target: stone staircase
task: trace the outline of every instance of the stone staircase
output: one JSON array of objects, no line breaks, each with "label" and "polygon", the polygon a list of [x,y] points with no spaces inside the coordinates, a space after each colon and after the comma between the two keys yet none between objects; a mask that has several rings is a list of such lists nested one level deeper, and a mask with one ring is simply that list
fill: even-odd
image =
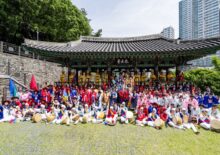
[{"label": "stone staircase", "polygon": [[4,100],[5,99],[10,98],[9,87],[9,80],[11,79],[13,80],[15,84],[17,89],[19,88],[23,88],[28,89],[28,87],[21,83],[16,79],[15,78],[4,74],[0,74],[0,98]]},{"label": "stone staircase", "polygon": [[[38,56],[32,56],[32,55],[29,51],[25,51],[20,47],[9,43],[1,42],[0,40],[0,75],[9,76],[15,80],[17,84],[17,88],[22,85],[29,85],[32,75],[34,75],[37,83],[39,87],[43,86],[46,81],[48,84],[52,84],[58,80],[63,70],[67,73],[67,68],[63,68],[60,64],[52,62],[49,62],[39,58]],[[7,88],[7,91],[8,89],[9,83],[9,79],[7,78],[0,78],[0,100],[3,95],[3,88]],[[9,92],[8,90],[7,92],[7,96],[9,96]]]}]

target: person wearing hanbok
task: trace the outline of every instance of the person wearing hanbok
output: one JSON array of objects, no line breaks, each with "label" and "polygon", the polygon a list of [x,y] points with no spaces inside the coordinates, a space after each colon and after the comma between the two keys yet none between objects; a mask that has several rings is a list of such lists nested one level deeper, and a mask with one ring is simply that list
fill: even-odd
[{"label": "person wearing hanbok", "polygon": [[79,112],[77,106],[71,109],[71,114],[70,119],[71,123],[74,123],[74,125],[78,124],[80,121],[80,117]]},{"label": "person wearing hanbok", "polygon": [[147,116],[144,112],[144,107],[141,107],[138,109],[136,121],[136,125],[141,126],[143,126],[147,124]]},{"label": "person wearing hanbok", "polygon": [[193,108],[198,109],[199,105],[197,100],[195,99],[193,95],[191,95],[189,99],[184,100],[183,104],[183,108],[188,109],[188,108],[190,104]]},{"label": "person wearing hanbok", "polygon": [[151,127],[155,127],[155,123],[154,125],[155,120],[160,118],[158,114],[157,115],[157,111],[156,108],[153,108],[153,111],[150,113],[149,113],[147,121],[147,125]]},{"label": "person wearing hanbok", "polygon": [[25,103],[25,104],[22,110],[23,120],[26,121],[30,121],[34,114],[34,109],[31,108],[28,103]]},{"label": "person wearing hanbok", "polygon": [[120,107],[119,110],[119,115],[120,121],[123,125],[123,123],[128,124],[127,112],[128,110],[126,106],[125,107],[125,102],[123,102]]},{"label": "person wearing hanbok", "polygon": [[88,105],[89,104],[85,104],[85,106],[86,107],[82,108],[82,112],[81,110],[82,114],[81,113],[82,117],[80,117],[80,121],[83,123],[87,123],[91,121],[91,110]]},{"label": "person wearing hanbok", "polygon": [[215,119],[220,121],[220,112],[218,108],[218,104],[214,104],[212,107],[211,114],[211,120],[214,120]]},{"label": "person wearing hanbok", "polygon": [[133,109],[133,110],[137,108],[138,96],[137,92],[134,90],[131,95],[131,109]]},{"label": "person wearing hanbok", "polygon": [[204,108],[199,116],[199,125],[203,128],[209,130],[211,128],[210,121],[210,117],[208,113],[210,111],[206,108]]},{"label": "person wearing hanbok", "polygon": [[117,116],[118,118],[117,111],[113,108],[115,107],[111,106],[110,107],[107,111],[105,122],[105,124],[110,125],[114,125],[112,126],[116,125],[117,121]]},{"label": "person wearing hanbok", "polygon": [[9,122],[15,119],[15,115],[14,117],[11,113],[12,109],[13,111],[12,107],[9,106],[9,101],[5,101],[2,107],[3,109],[3,117],[0,121],[1,122]]},{"label": "person wearing hanbok", "polygon": [[93,105],[92,108],[91,115],[92,119],[92,123],[97,124],[101,123],[105,120],[103,120],[105,116],[105,113],[98,108],[97,106]]},{"label": "person wearing hanbok", "polygon": [[[66,106],[62,104],[60,107],[62,108],[59,110],[58,116],[55,120],[56,125],[57,124],[61,124],[64,119],[68,119],[68,111],[66,110]],[[67,123],[66,121],[67,124],[69,124],[70,119]]]},{"label": "person wearing hanbok", "polygon": [[184,128],[182,124],[182,119],[176,112],[176,108],[171,108],[169,115],[168,114],[167,124],[171,127],[178,129],[182,129],[183,131]]},{"label": "person wearing hanbok", "polygon": [[18,122],[23,121],[24,117],[23,119],[23,115],[20,107],[19,106],[15,106],[17,107],[13,110],[15,110],[14,113],[15,111],[15,116],[16,122]]},{"label": "person wearing hanbok", "polygon": [[195,126],[194,123],[198,123],[196,122],[191,122],[194,120],[190,120],[189,114],[187,113],[187,109],[183,108],[182,109],[180,115],[181,119],[182,117],[183,123],[183,127],[187,129],[192,129],[194,133],[199,134],[199,132]]},{"label": "person wearing hanbok", "polygon": [[115,103],[117,102],[118,95],[116,89],[115,89],[111,92],[110,99],[110,106],[111,106]]}]

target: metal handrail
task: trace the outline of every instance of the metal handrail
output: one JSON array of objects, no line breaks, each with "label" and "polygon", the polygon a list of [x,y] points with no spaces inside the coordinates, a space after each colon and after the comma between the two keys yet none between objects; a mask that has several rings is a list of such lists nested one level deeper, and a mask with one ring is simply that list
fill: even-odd
[{"label": "metal handrail", "polygon": [[24,88],[30,91],[30,89],[28,87],[21,83],[11,76],[2,74],[0,74],[0,79],[10,79],[14,81],[15,83]]}]

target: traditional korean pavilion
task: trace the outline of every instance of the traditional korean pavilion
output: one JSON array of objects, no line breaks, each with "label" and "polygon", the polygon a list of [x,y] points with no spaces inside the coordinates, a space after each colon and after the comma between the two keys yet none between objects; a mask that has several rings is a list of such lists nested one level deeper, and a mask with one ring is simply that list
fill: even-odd
[{"label": "traditional korean pavilion", "polygon": [[109,71],[116,69],[137,69],[141,70],[146,69],[146,70],[153,69],[157,78],[160,70],[167,70],[176,67],[176,73],[177,75],[180,71],[181,66],[187,65],[188,61],[203,57],[207,55],[216,53],[216,51],[220,49],[220,37],[212,38],[209,39],[193,40],[184,41],[176,39],[168,39],[158,34],[156,35],[152,35],[136,37],[120,38],[107,38],[85,37],[81,37],[81,39],[77,41],[70,42],[64,43],[59,43],[39,41],[31,40],[26,39],[23,45],[24,49],[31,52],[36,56],[38,55],[48,61],[54,61],[62,64],[70,69],[83,70],[90,70],[105,69]]}]

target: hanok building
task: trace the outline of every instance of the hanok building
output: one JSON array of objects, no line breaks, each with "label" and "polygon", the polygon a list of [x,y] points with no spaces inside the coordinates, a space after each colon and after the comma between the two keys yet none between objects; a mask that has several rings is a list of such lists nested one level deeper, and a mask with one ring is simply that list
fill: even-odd
[{"label": "hanok building", "polygon": [[23,48],[49,61],[55,61],[62,64],[70,69],[75,69],[78,77],[78,71],[91,71],[95,72],[99,69],[108,71],[108,74],[111,74],[113,70],[118,69],[118,70],[125,69],[130,71],[137,70],[141,72],[144,70],[149,71],[150,69],[153,70],[157,81],[159,81],[160,70],[166,70],[167,75],[169,68],[176,68],[176,75],[180,74],[181,66],[187,65],[187,62],[207,55],[216,53],[217,50],[220,49],[220,38],[213,38],[207,39],[186,41],[182,41],[177,39],[167,39],[160,35],[150,35],[148,36],[135,37],[125,38],[107,38],[85,37],[81,37],[81,40],[65,43],[56,43],[39,41],[29,40],[26,39],[24,45],[23,43]]}]

